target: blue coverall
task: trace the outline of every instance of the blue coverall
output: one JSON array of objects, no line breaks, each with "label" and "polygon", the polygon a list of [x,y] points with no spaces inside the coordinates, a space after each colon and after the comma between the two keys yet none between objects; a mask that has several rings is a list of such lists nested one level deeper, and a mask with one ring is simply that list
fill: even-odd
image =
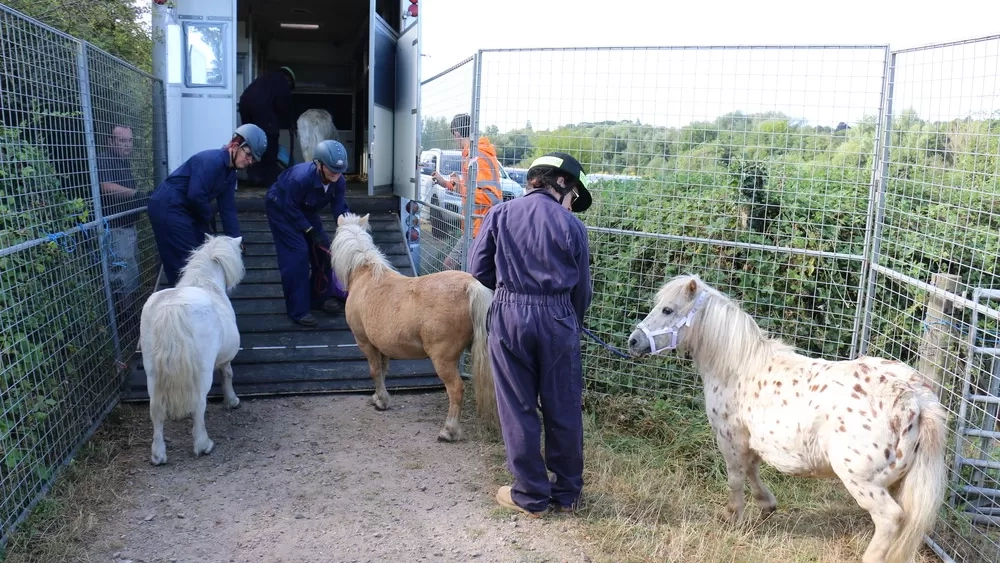
[{"label": "blue coverall", "polygon": [[263,75],[252,82],[241,94],[239,102],[239,110],[242,123],[251,123],[260,127],[265,133],[268,145],[259,162],[248,170],[249,177],[253,182],[269,185],[276,180],[279,170],[277,163],[279,131],[283,127],[288,128],[292,126],[291,88],[283,71],[277,70]]},{"label": "blue coverall", "polygon": [[[495,206],[486,216],[470,250],[469,270],[481,283],[495,290],[490,313],[488,345],[494,373],[498,408],[509,469],[514,477],[511,496],[515,503],[531,512],[542,512],[552,503],[569,508],[577,502],[583,486],[582,367],[580,340],[583,318],[592,300],[588,241],[584,224],[547,192],[535,189],[522,197]],[[539,401],[545,430],[545,456],[540,455]],[[548,480],[546,467],[556,475],[553,483]]]},{"label": "blue coverall", "polygon": [[224,234],[231,237],[241,236],[235,203],[236,169],[231,166],[231,158],[228,149],[209,149],[195,154],[169,175],[154,191],[148,203],[148,214],[167,281],[171,287],[175,285],[191,251],[204,243],[206,234],[211,232],[211,225],[216,211],[215,201],[222,223]]},{"label": "blue coverall", "polygon": [[[269,225],[273,235],[286,306],[287,315],[294,320],[300,319],[309,313],[312,306],[320,306],[330,297],[346,300],[346,294],[332,272],[329,254],[310,246],[309,241],[305,232],[310,226],[318,232],[323,240],[328,240],[318,211],[326,205],[330,206],[334,221],[342,214],[350,211],[346,199],[346,180],[343,175],[335,182],[324,188],[314,162],[298,164],[282,172],[266,193],[265,210]],[[311,261],[324,264],[324,269],[311,268]],[[318,284],[323,292],[315,291]]]}]

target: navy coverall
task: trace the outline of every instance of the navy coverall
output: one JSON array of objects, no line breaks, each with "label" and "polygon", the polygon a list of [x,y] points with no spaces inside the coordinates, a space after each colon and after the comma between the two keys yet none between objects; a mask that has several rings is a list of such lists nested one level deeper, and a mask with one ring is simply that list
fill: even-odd
[{"label": "navy coverall", "polygon": [[[580,338],[583,317],[592,300],[588,241],[584,224],[546,191],[535,190],[525,196],[495,206],[486,216],[470,250],[469,270],[481,283],[496,290],[490,313],[488,344],[495,378],[498,409],[510,472],[514,477],[511,496],[515,503],[532,512],[544,511],[551,503],[570,508],[578,499],[583,486],[582,369]],[[537,407],[540,402],[545,431],[545,457],[540,455],[540,431]],[[552,484],[547,477],[546,466],[556,475]]]},{"label": "navy coverall", "polygon": [[291,128],[291,88],[283,71],[279,70],[262,75],[252,82],[240,96],[239,108],[242,124],[251,123],[260,127],[265,133],[268,145],[259,162],[248,170],[248,176],[253,182],[269,185],[275,181],[279,172],[277,161],[279,132],[282,127]]},{"label": "navy coverall", "polygon": [[[346,180],[343,175],[335,182],[324,189],[314,162],[298,164],[282,172],[266,194],[265,211],[274,239],[287,313],[290,318],[297,320],[308,314],[312,306],[319,306],[330,297],[346,300],[346,294],[334,276],[330,266],[330,254],[310,246],[305,232],[310,226],[320,234],[322,239],[328,242],[318,211],[326,205],[330,206],[335,222],[341,214],[350,211],[346,200]],[[311,268],[311,260],[325,265],[322,269]],[[317,284],[322,288],[322,293],[316,293]]]},{"label": "navy coverall", "polygon": [[216,202],[225,235],[236,238],[241,235],[235,203],[236,169],[231,166],[231,158],[227,149],[209,149],[195,154],[169,175],[154,191],[148,203],[148,215],[169,286],[174,286],[179,278],[179,272],[186,263],[190,252],[204,243],[206,234],[211,232],[211,226],[216,210],[212,200]]}]

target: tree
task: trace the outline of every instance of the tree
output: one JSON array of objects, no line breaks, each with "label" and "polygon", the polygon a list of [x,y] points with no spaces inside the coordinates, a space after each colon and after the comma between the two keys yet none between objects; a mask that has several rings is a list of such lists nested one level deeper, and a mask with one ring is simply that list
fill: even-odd
[{"label": "tree", "polygon": [[132,0],[111,0],[91,1],[69,0],[4,0],[5,5],[77,38],[85,40],[113,55],[117,56],[148,72],[152,70],[152,47],[151,30],[141,19],[152,9],[148,2],[137,3]]}]

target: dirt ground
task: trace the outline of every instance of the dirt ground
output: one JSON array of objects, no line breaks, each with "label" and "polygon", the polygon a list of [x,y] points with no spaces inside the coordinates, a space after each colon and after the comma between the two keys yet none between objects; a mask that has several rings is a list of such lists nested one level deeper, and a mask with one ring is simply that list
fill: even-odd
[{"label": "dirt ground", "polygon": [[[189,420],[166,425],[168,464],[157,467],[149,465],[149,420],[146,405],[119,405],[113,424],[136,435],[125,446],[121,498],[107,500],[109,506],[78,507],[103,516],[86,535],[91,539],[84,548],[89,560],[120,563],[189,562],[330,562],[421,561],[570,562],[591,561],[582,547],[578,525],[568,516],[533,521],[498,507],[492,499],[496,488],[495,456],[502,446],[475,440],[469,421],[464,422],[465,441],[448,444],[435,440],[447,409],[447,396],[442,392],[394,393],[392,409],[379,413],[370,404],[368,395],[317,395],[243,399],[239,409],[230,411],[219,402],[210,403],[205,422],[216,447],[210,455],[193,458]],[[467,399],[464,420],[473,408]]]}]

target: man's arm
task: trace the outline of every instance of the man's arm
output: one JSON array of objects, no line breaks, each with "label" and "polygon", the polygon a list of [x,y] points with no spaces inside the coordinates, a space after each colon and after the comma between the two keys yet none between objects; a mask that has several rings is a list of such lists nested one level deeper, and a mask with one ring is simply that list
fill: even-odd
[{"label": "man's arm", "polygon": [[298,202],[304,198],[304,194],[300,193],[302,189],[300,183],[289,181],[282,186],[283,189],[279,190],[279,202],[284,213],[299,230],[303,232],[309,230],[312,226],[306,218]]},{"label": "man's arm", "polygon": [[581,222],[581,228],[576,230],[576,234],[571,242],[577,250],[576,256],[578,276],[578,282],[571,292],[570,296],[579,322],[583,326],[584,317],[592,302],[592,293],[590,267],[589,265],[590,259],[589,243],[586,231]]},{"label": "man's arm", "polygon": [[218,212],[221,219],[224,233],[228,236],[235,238],[240,236],[240,230],[235,201],[235,193],[236,187],[234,179],[233,184],[226,187],[222,194],[217,199]]},{"label": "man's arm", "polygon": [[351,212],[347,201],[346,192],[346,179],[342,174],[335,184],[331,187],[334,191],[334,196],[331,201],[331,213],[335,222],[341,214]]},{"label": "man's arm", "polygon": [[113,194],[119,194],[125,197],[135,196],[136,190],[122,185],[114,181],[116,177],[114,173],[113,163],[106,158],[100,158],[98,161],[98,177],[100,185],[100,191],[104,194],[110,195]]},{"label": "man's arm", "polygon": [[492,290],[496,288],[496,265],[495,261],[496,247],[494,220],[497,214],[488,214],[483,220],[478,236],[472,242],[469,253],[468,268],[469,273],[485,286]]},{"label": "man's arm", "polygon": [[206,225],[212,222],[214,214],[214,210],[211,203],[212,199],[212,185],[217,179],[211,174],[206,174],[202,167],[204,160],[200,160],[191,166],[192,171],[187,190],[187,198],[196,213],[199,220]]}]

